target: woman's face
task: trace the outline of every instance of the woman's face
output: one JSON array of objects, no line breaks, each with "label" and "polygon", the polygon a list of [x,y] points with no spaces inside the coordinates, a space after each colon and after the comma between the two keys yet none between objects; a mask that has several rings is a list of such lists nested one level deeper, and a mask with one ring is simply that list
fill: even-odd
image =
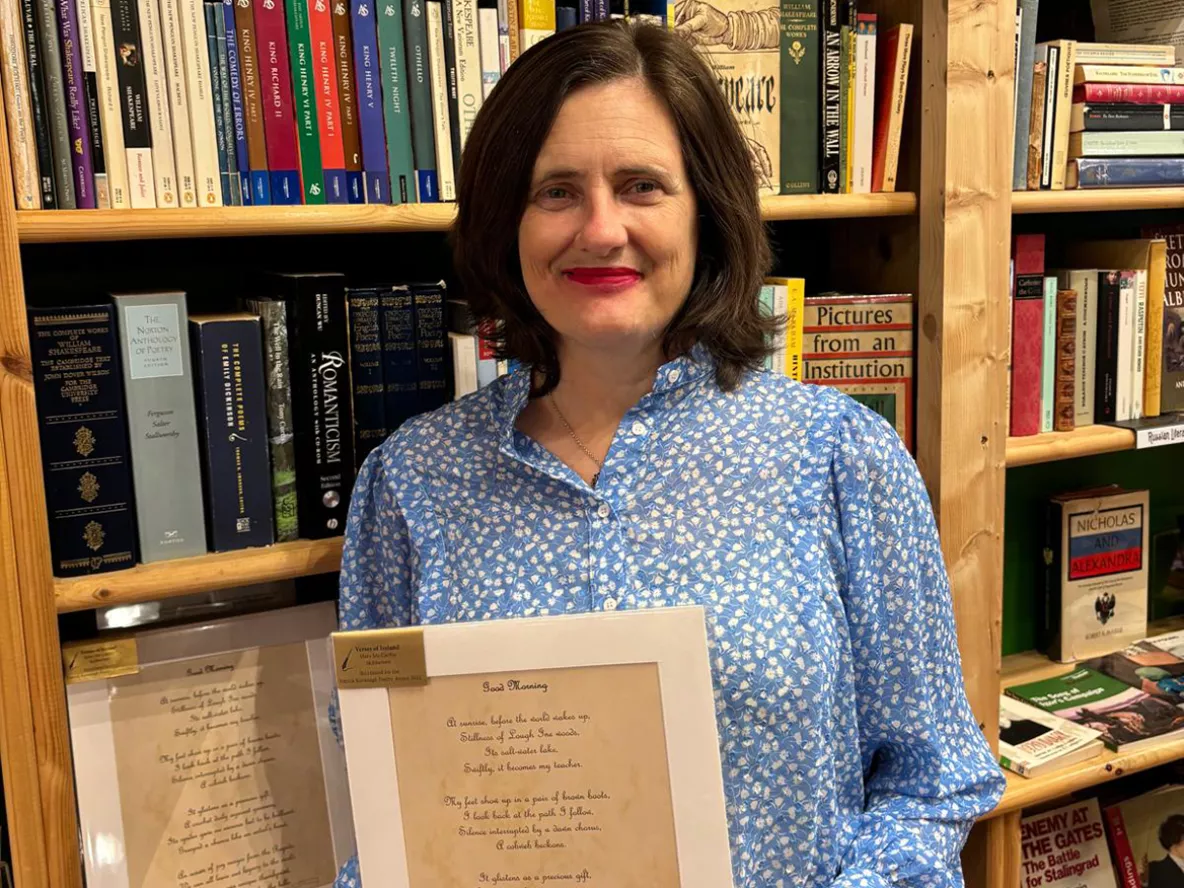
[{"label": "woman's face", "polygon": [[535,162],[527,207],[519,226],[519,254],[525,285],[533,304],[562,339],[561,346],[618,351],[645,349],[659,337],[687,298],[693,278],[697,243],[696,202],[685,172],[677,129],[666,107],[641,80],[624,79],[581,89],[566,99]]}]

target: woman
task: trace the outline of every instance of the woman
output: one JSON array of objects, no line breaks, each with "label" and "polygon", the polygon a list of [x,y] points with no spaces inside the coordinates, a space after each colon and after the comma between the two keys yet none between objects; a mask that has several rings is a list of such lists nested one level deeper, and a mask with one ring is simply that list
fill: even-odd
[{"label": "woman", "polygon": [[[836,391],[755,371],[766,348],[755,294],[770,263],[749,154],[711,73],[683,41],[659,29],[617,24],[565,31],[526,53],[510,68],[480,112],[465,149],[454,234],[455,263],[474,315],[495,323],[503,350],[528,367],[459,402],[409,422],[367,460],[357,480],[346,537],[340,594],[343,629],[693,604],[707,609],[736,888],[938,886],[960,885],[959,852],[972,820],[995,805],[1003,782],[964,697],[948,588],[932,513],[915,465],[888,423]],[[356,885],[353,867],[340,883]]]}]

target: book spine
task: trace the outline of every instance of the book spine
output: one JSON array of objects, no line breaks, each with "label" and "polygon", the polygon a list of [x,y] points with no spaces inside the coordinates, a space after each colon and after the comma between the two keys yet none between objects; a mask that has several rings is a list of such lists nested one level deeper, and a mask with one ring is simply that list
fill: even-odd
[{"label": "book spine", "polygon": [[872,169],[872,192],[895,192],[897,176],[913,33],[912,25],[899,25],[888,32],[878,52],[878,69],[877,77],[879,97],[874,135]]},{"label": "book spine", "polygon": [[[453,14],[452,36],[454,44],[457,78],[459,147],[462,152],[483,100],[483,94],[480,49],[478,35],[478,0],[444,0],[452,6]],[[455,166],[459,171],[459,160]]]},{"label": "book spine", "polygon": [[27,71],[19,0],[0,0],[0,62],[4,68],[0,80],[3,84],[16,207],[20,209],[41,209],[41,195]]},{"label": "book spine", "polygon": [[517,5],[519,24],[519,41],[518,54],[524,52],[556,32],[555,5],[547,0],[510,0]]},{"label": "book spine", "polygon": [[139,0],[138,8],[147,102],[147,118],[152,148],[152,166],[157,207],[176,208],[179,204],[175,160],[170,114],[170,98],[167,77],[167,67],[163,53],[161,24],[157,0]]},{"label": "book spine", "polygon": [[171,128],[171,142],[173,150],[175,182],[177,205],[183,208],[198,208],[198,185],[195,171],[185,70],[184,47],[179,0],[159,0],[159,18],[165,69],[167,73],[168,117]]},{"label": "book spine", "polygon": [[1054,407],[1055,386],[1058,358],[1056,351],[1057,319],[1057,290],[1055,277],[1046,277],[1044,281],[1043,302],[1043,333],[1041,367],[1041,410],[1040,429],[1041,433],[1053,431],[1055,406]]},{"label": "book spine", "polygon": [[1015,269],[1012,320],[1012,364],[1010,410],[1010,435],[1025,436],[1037,434],[1041,426],[1041,399],[1043,358],[1044,302],[1044,239],[1042,235],[1017,235],[1014,240]]},{"label": "book spine", "polygon": [[477,391],[479,387],[477,376],[477,348],[476,337],[471,334],[463,334],[450,331],[447,336],[451,349],[454,385],[453,399],[458,400],[467,395]]},{"label": "book spine", "polygon": [[234,205],[231,183],[231,173],[228,151],[234,149],[228,144],[224,98],[221,79],[221,69],[217,36],[217,19],[220,15],[220,0],[203,0],[203,10],[206,27],[206,37],[209,57],[211,97],[214,117],[214,131],[219,170],[219,178],[222,203],[225,207]]},{"label": "book spine", "polygon": [[57,32],[57,13],[55,0],[35,0],[37,39],[40,50],[40,68],[42,73],[51,140],[54,186],[58,207],[64,209],[76,209],[73,162],[64,85],[62,55]]},{"label": "book spine", "polygon": [[820,127],[818,97],[820,93],[820,15],[819,0],[800,2],[781,0],[780,11],[781,137],[780,146],[781,194],[815,193],[819,191],[819,159]]},{"label": "book spine", "polygon": [[1099,271],[1098,276],[1098,309],[1095,342],[1094,412],[1095,422],[1102,423],[1116,421],[1119,323],[1120,311],[1120,296],[1117,272]]},{"label": "book spine", "polygon": [[375,17],[370,0],[349,0],[355,59],[355,76],[357,87],[359,120],[366,203],[385,204],[390,202],[380,71]]},{"label": "book spine", "polygon": [[1029,151],[1028,136],[1032,103],[1032,77],[1035,61],[1035,37],[1038,14],[1039,0],[1019,0],[1018,7],[1021,13],[1020,26],[1017,36],[1017,54],[1014,125],[1013,190],[1022,190],[1026,189]]},{"label": "book spine", "polygon": [[337,55],[329,0],[308,0],[308,9],[316,99],[318,106],[317,114],[327,203],[349,203],[348,186],[346,181],[344,144],[341,129],[341,115],[337,76]]},{"label": "book spine", "polygon": [[1162,360],[1160,364],[1161,386],[1161,411],[1165,413],[1184,410],[1184,342],[1181,342],[1180,332],[1184,327],[1184,229],[1173,228],[1168,230],[1145,232],[1145,236],[1162,237],[1166,243],[1162,297],[1163,312],[1162,337]]},{"label": "book spine", "polygon": [[453,169],[458,176],[460,168],[461,140],[458,76],[456,58],[456,44],[454,36],[455,18],[453,0],[442,0],[441,9],[443,16],[443,55],[446,75],[448,116],[446,120],[449,130]]},{"label": "book spine", "polygon": [[1133,852],[1120,807],[1115,805],[1102,809],[1113,852],[1113,865],[1119,877],[1120,888],[1143,888],[1136,857]]},{"label": "book spine", "polygon": [[821,37],[822,82],[820,115],[821,119],[821,140],[820,151],[821,165],[820,176],[821,190],[825,193],[839,193],[841,189],[839,177],[840,127],[840,74],[841,52],[840,0],[822,0],[822,19],[823,27]]},{"label": "book spine", "polygon": [[214,98],[203,0],[179,0],[179,7],[190,137],[197,190],[197,199],[199,207],[217,207],[223,205],[214,105]]},{"label": "book spine", "polygon": [[847,98],[846,131],[842,147],[843,156],[841,162],[845,169],[843,177],[843,193],[851,193],[852,189],[854,158],[854,144],[857,79],[856,59],[857,55],[857,24],[852,20],[848,25],[846,44],[847,62],[844,73]]},{"label": "book spine", "polygon": [[128,419],[132,473],[137,507],[140,557],[145,563],[206,553],[206,542],[194,395],[187,328],[186,298],[181,292],[115,297]]},{"label": "book spine", "polygon": [[379,316],[379,297],[375,289],[351,289],[347,295],[349,317],[353,415],[354,455],[356,469],[360,469],[362,464],[371,451],[385,440],[387,433],[385,411],[385,393],[383,379],[383,358]]},{"label": "book spine", "polygon": [[260,76],[261,72],[258,41],[253,9],[253,0],[237,0],[234,4],[235,31],[239,59],[244,108],[244,120],[247,137],[247,168],[249,172],[251,203],[258,206],[271,204],[271,184],[268,169],[267,146],[265,132],[265,114]]},{"label": "book spine", "polygon": [[384,114],[391,203],[414,203],[416,196],[415,172],[411,142],[411,116],[408,108],[406,52],[402,23],[403,17],[401,0],[383,0],[377,23],[382,94],[384,102]]},{"label": "book spine", "polygon": [[1138,419],[1144,417],[1143,400],[1145,366],[1147,299],[1147,273],[1145,269],[1135,271],[1133,350],[1131,363],[1132,369],[1131,392],[1131,419]]},{"label": "book spine", "polygon": [[1079,43],[1077,50],[1077,63],[1082,65],[1089,64],[1114,65],[1147,65],[1163,67],[1170,67],[1176,65],[1176,54],[1175,47],[1171,45],[1146,45],[1123,43]]},{"label": "book spine", "polygon": [[[1058,46],[1045,46],[1044,96],[1040,106],[1041,118],[1040,127],[1041,131],[1039,188],[1050,188],[1052,181],[1054,134],[1057,97],[1057,83],[1060,72],[1059,60],[1061,52]],[[1032,113],[1036,112],[1035,98]]]},{"label": "book spine", "polygon": [[[1056,106],[1052,132],[1053,138],[1051,185],[1051,190],[1061,190],[1065,188],[1068,156],[1069,128],[1072,100],[1072,86],[1075,57],[1075,41],[1062,39],[1058,66]],[[1046,130],[1046,141],[1049,134]]]},{"label": "book spine", "polygon": [[1077,293],[1077,324],[1075,338],[1075,401],[1074,424],[1082,426],[1094,424],[1094,392],[1096,332],[1098,316],[1097,272],[1092,270],[1072,271],[1069,278],[1070,287]]},{"label": "book spine", "polygon": [[230,106],[231,128],[233,135],[236,166],[239,178],[238,194],[242,205],[253,205],[253,200],[243,86],[241,76],[241,63],[235,15],[235,0],[221,0],[222,22],[221,31],[225,45]]},{"label": "book spine", "polygon": [[1077,324],[1077,293],[1071,289],[1057,290],[1055,352],[1056,356],[1053,430],[1059,432],[1072,431],[1075,427],[1076,332]]},{"label": "book spine", "polygon": [[1074,87],[1073,102],[1115,103],[1150,104],[1156,105],[1184,103],[1184,85],[1171,85],[1167,84],[1143,85],[1100,83],[1088,83]]},{"label": "book spine", "polygon": [[521,37],[521,22],[520,9],[518,0],[506,0],[505,6],[506,28],[506,39],[507,57],[506,68],[519,57],[522,48]]},{"label": "book spine", "polygon": [[1070,72],[1074,77],[1074,82],[1078,84],[1123,84],[1156,85],[1163,84],[1180,86],[1184,84],[1184,68],[1170,67],[1159,67],[1144,65],[1103,65],[1086,64],[1075,66],[1075,70]]},{"label": "book spine", "polygon": [[854,143],[853,193],[869,193],[871,189],[871,174],[874,134],[875,104],[875,74],[877,34],[877,17],[873,14],[860,14],[856,44],[857,83]]},{"label": "book spine", "polygon": [[407,51],[412,146],[417,198],[419,202],[436,202],[440,200],[439,183],[437,174],[435,133],[433,119],[433,102],[429,48],[428,20],[425,14],[425,0],[404,0],[404,23]]},{"label": "book spine", "polygon": [[1184,129],[1184,107],[1169,104],[1155,105],[1144,105],[1109,103],[1083,103],[1073,104],[1070,128],[1071,132],[1132,132],[1168,130],[1177,131]]},{"label": "book spine", "polygon": [[208,0],[207,11],[212,21],[215,37],[214,49],[216,54],[211,56],[211,70],[215,85],[214,95],[221,108],[222,139],[225,145],[225,180],[229,189],[231,205],[240,206],[244,204],[236,150],[233,108],[230,86],[229,60],[226,36],[226,24],[223,9],[223,0]]},{"label": "book spine", "polygon": [[508,4],[507,0],[495,0],[497,14],[498,32],[499,66],[499,75],[504,74],[509,64]]},{"label": "book spine", "polygon": [[276,542],[294,541],[299,536],[290,375],[286,305],[283,301],[263,300],[247,300],[247,309],[260,316],[266,379],[266,396],[273,522]]},{"label": "book spine", "polygon": [[108,305],[73,308],[29,309],[29,334],[53,572],[59,578],[131,567],[135,560],[136,531],[126,426],[113,309]]},{"label": "book spine", "polygon": [[444,320],[444,282],[430,285],[417,285],[412,288],[412,298],[415,332],[417,412],[421,413],[433,410],[447,402],[447,377],[448,345],[446,340]]},{"label": "book spine", "polygon": [[325,185],[317,117],[317,99],[313,69],[310,26],[308,16],[308,0],[284,0],[286,8],[295,120],[304,204],[326,204]]},{"label": "book spine", "polygon": [[1071,184],[1081,188],[1136,187],[1160,185],[1184,185],[1184,158],[1162,158],[1083,158],[1071,161]]},{"label": "book spine", "polygon": [[[95,199],[97,209],[111,209],[111,202],[105,148],[99,108],[100,102],[98,79],[97,58],[91,12],[91,0],[77,0],[78,40],[82,60],[83,84],[88,132],[91,140],[91,154],[94,171]],[[18,158],[20,151],[14,151],[14,162]],[[10,130],[10,145],[14,133]],[[14,175],[19,172],[14,167]]]},{"label": "book spine", "polygon": [[55,186],[55,163],[53,155],[50,116],[51,112],[48,106],[46,73],[39,45],[38,16],[34,0],[20,0],[21,20],[24,42],[25,57],[29,78],[29,92],[37,155],[41,208],[46,209],[58,208]]},{"label": "book spine", "polygon": [[111,9],[114,44],[117,58],[117,73],[120,89],[123,134],[129,179],[131,208],[152,208],[156,207],[155,180],[152,161],[150,124],[147,118],[148,112],[147,92],[141,60],[143,56],[140,41],[136,0],[113,0]]},{"label": "book spine", "polygon": [[417,381],[414,314],[410,289],[404,286],[396,286],[380,293],[380,302],[386,425],[389,433],[395,432],[404,421],[415,414],[417,403]]},{"label": "book spine", "polygon": [[1175,156],[1184,154],[1184,131],[1157,131],[1153,132],[1078,132],[1071,135],[1068,144],[1069,159],[1084,157],[1105,157],[1110,156],[1133,157]]},{"label": "book spine", "polygon": [[349,345],[343,275],[292,275],[281,279],[289,306],[289,351],[295,442],[297,501],[301,537],[314,539],[338,535],[344,531],[353,477],[352,417],[349,393]]},{"label": "book spine", "polygon": [[251,319],[192,321],[190,328],[200,432],[208,540],[213,551],[229,551],[272,544],[273,530],[265,399],[265,382],[259,320]]},{"label": "book spine", "polygon": [[254,2],[253,7],[257,51],[262,88],[262,101],[267,165],[269,172],[271,203],[279,205],[301,204],[302,192],[299,170],[300,164],[297,142],[283,3]]},{"label": "book spine", "polygon": [[365,203],[365,196],[356,92],[354,76],[354,55],[348,1],[344,0],[333,0],[331,9],[335,59],[340,105],[340,116],[348,202],[354,204]]},{"label": "book spine", "polygon": [[498,13],[495,0],[481,0],[478,10],[478,30],[480,46],[482,101],[486,100],[500,78],[500,70],[498,36]]},{"label": "book spine", "polygon": [[1163,411],[1164,328],[1165,310],[1164,298],[1167,268],[1166,242],[1156,239],[1149,246],[1149,260],[1147,273],[1145,338],[1146,342],[1144,388],[1144,414],[1148,417],[1160,416]]},{"label": "book spine", "polygon": [[57,0],[68,130],[70,139],[71,165],[75,191],[76,207],[80,209],[96,208],[92,146],[89,128],[89,114],[84,87],[85,73],[83,69],[75,0]]},{"label": "book spine", "polygon": [[126,152],[123,137],[123,128],[110,0],[89,0],[90,12],[94,36],[99,104],[99,118],[103,136],[108,198],[111,209],[125,209],[131,207]]},{"label": "book spine", "polygon": [[445,64],[443,6],[441,0],[425,0],[428,20],[430,79],[436,165],[440,199],[444,201],[455,201],[455,177],[449,116],[447,68]]},{"label": "book spine", "polygon": [[1117,421],[1126,421],[1132,419],[1133,360],[1134,338],[1135,291],[1133,272],[1124,271],[1119,273],[1119,319],[1117,349],[1116,409],[1115,417]]},{"label": "book spine", "polygon": [[784,358],[783,373],[795,381],[803,381],[804,358],[805,279],[792,278],[785,281],[786,292],[784,344]]},{"label": "book spine", "polygon": [[840,193],[849,193],[848,147],[851,133],[848,117],[851,110],[851,93],[848,74],[852,58],[850,50],[852,31],[845,24],[841,27],[840,38],[840,115],[839,154],[839,183]]},{"label": "book spine", "polygon": [[1030,111],[1028,121],[1026,188],[1030,190],[1040,189],[1043,164],[1044,104],[1047,88],[1048,56],[1046,47],[1036,47],[1031,84]]}]

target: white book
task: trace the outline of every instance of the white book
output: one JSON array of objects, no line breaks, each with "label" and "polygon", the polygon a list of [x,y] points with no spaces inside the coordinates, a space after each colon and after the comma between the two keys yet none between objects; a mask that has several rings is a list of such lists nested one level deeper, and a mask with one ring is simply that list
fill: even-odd
[{"label": "white book", "polygon": [[478,20],[480,44],[482,93],[483,100],[488,97],[501,75],[499,40],[498,9],[491,7],[479,7],[478,12]]},{"label": "white book", "polygon": [[179,6],[191,143],[193,151],[198,203],[202,207],[217,207],[222,205],[221,179],[217,149],[210,64],[205,21],[202,0],[178,0]]},{"label": "white book", "polygon": [[[787,363],[787,326],[782,326],[777,332],[774,344],[776,349],[772,357],[772,368],[779,374],[785,374]],[[773,316],[787,318],[789,309],[788,285],[783,284],[772,284],[773,296]]]},{"label": "white book", "polygon": [[19,0],[0,0],[0,61],[3,67],[2,76],[9,140],[12,153],[14,186],[17,209],[39,209],[41,205],[39,176],[25,56],[23,21]]},{"label": "white book", "polygon": [[[89,88],[95,90],[95,102],[100,101],[97,94],[98,86],[97,56],[91,19],[89,0],[77,0],[76,7],[78,22],[78,40],[82,62],[83,76],[91,83]],[[106,156],[109,149],[103,141],[101,156],[95,158],[94,182],[95,186],[96,208],[103,209],[111,209],[109,181],[106,170]],[[88,94],[86,113],[91,126],[97,122],[90,119],[89,96]],[[100,141],[102,134],[102,126],[99,122]],[[104,168],[99,170],[100,159]],[[13,135],[10,131],[10,143]]]},{"label": "white book", "polygon": [[1031,777],[1090,758],[1101,753],[1104,745],[1099,732],[1059,717],[1022,701],[1000,695],[999,758],[1003,766],[1025,777]]},{"label": "white book", "polygon": [[451,348],[455,385],[454,401],[478,390],[476,337],[471,334],[464,334],[449,331],[448,336]]},{"label": "white book", "polygon": [[[1135,332],[1134,329],[1136,304],[1134,278],[1133,274],[1120,279],[1119,319],[1117,350],[1116,408],[1115,419],[1123,422],[1132,418],[1131,412],[1132,404],[1131,397]],[[1124,280],[1128,282],[1129,286],[1121,286]]]},{"label": "white book", "polygon": [[155,0],[137,0],[144,71],[146,86],[147,113],[151,134],[154,180],[157,206],[163,208],[176,208],[178,204],[176,176],[165,61],[161,43],[160,17]]},{"label": "white book", "polygon": [[440,197],[442,201],[454,201],[456,193],[451,139],[447,76],[445,71],[444,38],[444,27],[441,2],[430,0],[426,4],[428,28],[429,52],[429,70],[432,101],[432,114],[435,133],[435,148]]},{"label": "white book", "polygon": [[184,54],[179,0],[159,0],[160,26],[167,83],[178,205],[183,208],[194,208],[198,206],[189,110],[187,98]]},{"label": "white book", "polygon": [[858,33],[856,39],[856,88],[853,145],[852,193],[867,193],[871,192],[875,107],[875,82],[876,40],[875,25],[873,22],[870,33]]},{"label": "white book", "polygon": [[457,101],[460,118],[460,147],[462,152],[483,100],[481,53],[478,37],[478,11],[477,0],[453,0],[453,37],[455,50]]},{"label": "white book", "polygon": [[1147,269],[1140,269],[1135,272],[1134,342],[1132,356],[1131,407],[1131,419],[1140,419],[1143,415],[1144,371],[1146,344],[1147,282]]},{"label": "white book", "polygon": [[1074,422],[1077,427],[1094,424],[1094,403],[1095,343],[1097,319],[1097,269],[1058,270],[1058,286],[1063,289],[1073,289],[1077,294],[1077,309],[1075,327],[1074,394]]},{"label": "white book", "polygon": [[110,0],[84,0],[88,6],[96,51],[95,57],[98,91],[100,128],[103,141],[108,193],[111,209],[130,209],[132,205],[127,153],[124,140],[116,57]]},{"label": "white book", "polygon": [[1057,283],[1055,278],[1044,277],[1043,312],[1041,403],[1041,433],[1053,432],[1055,396],[1055,375],[1057,359],[1056,349],[1057,311]]}]

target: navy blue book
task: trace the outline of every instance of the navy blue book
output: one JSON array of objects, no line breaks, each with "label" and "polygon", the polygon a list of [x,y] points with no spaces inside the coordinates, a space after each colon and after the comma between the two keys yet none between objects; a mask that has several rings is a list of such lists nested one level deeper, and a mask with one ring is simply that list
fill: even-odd
[{"label": "navy blue book", "polygon": [[388,432],[386,425],[382,342],[380,332],[379,290],[372,288],[349,288],[347,292],[347,299],[350,335],[350,351],[353,409],[354,460],[358,470],[371,451],[386,439]]},{"label": "navy blue book", "polygon": [[557,32],[576,26],[578,23],[578,12],[576,6],[559,5],[557,4],[555,10]]},{"label": "navy blue book", "polygon": [[382,338],[386,425],[388,433],[394,432],[405,420],[418,413],[418,397],[415,323],[412,292],[406,285],[383,287],[380,292],[381,334]]},{"label": "navy blue book", "polygon": [[108,304],[61,308],[31,308],[28,313],[33,371],[54,576],[67,577],[132,567],[137,557],[137,537],[119,351],[113,306]]},{"label": "navy blue book", "polygon": [[206,510],[207,539],[213,551],[227,551],[272,544],[274,533],[265,379],[263,362],[261,325],[259,317],[241,312],[216,315],[190,315],[189,322]]},{"label": "navy blue book", "polygon": [[1069,162],[1067,187],[1096,188],[1184,185],[1184,157],[1135,158],[1131,157],[1115,157],[1111,158],[1081,158]]},{"label": "navy blue book", "polygon": [[446,295],[446,286],[444,280],[433,283],[411,285],[415,330],[417,413],[429,412],[446,403],[448,398],[447,385],[447,369],[450,359],[444,318]]}]

